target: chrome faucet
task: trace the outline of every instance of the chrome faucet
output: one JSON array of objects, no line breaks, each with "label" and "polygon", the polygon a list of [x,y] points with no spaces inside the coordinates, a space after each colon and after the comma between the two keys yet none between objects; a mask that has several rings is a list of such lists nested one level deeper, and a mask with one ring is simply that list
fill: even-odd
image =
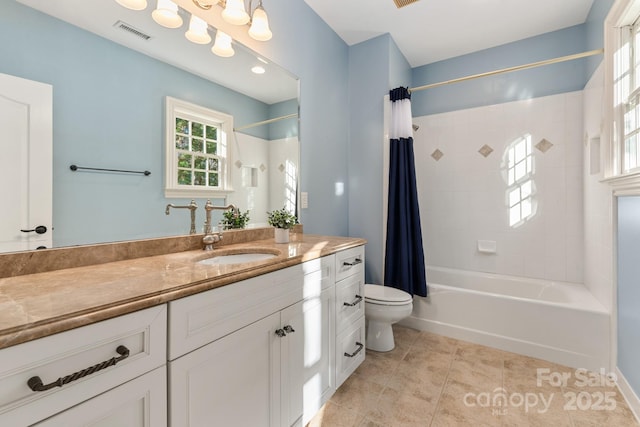
[{"label": "chrome faucet", "polygon": [[191,218],[190,234],[196,234],[195,219],[195,212],[197,208],[197,204],[194,200],[190,200],[192,201],[187,205],[180,206],[172,204],[167,204],[165,212],[166,216],[170,214],[170,208],[176,208],[181,209],[185,208],[190,210]]},{"label": "chrome faucet", "polygon": [[227,206],[214,206],[209,199],[205,205],[206,218],[205,218],[203,244],[203,250],[213,250],[213,244],[222,240],[223,239],[222,230],[218,230],[218,233],[213,233],[211,221],[211,210],[232,210],[235,212],[239,212],[238,208],[235,205],[231,204]]}]

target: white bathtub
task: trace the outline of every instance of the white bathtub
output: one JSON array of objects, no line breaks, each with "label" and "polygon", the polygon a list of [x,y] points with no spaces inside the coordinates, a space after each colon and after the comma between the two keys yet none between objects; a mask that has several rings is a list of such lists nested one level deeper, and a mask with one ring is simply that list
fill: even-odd
[{"label": "white bathtub", "polygon": [[556,282],[435,267],[427,267],[429,298],[415,297],[412,316],[401,323],[407,326],[551,361],[573,367],[594,370],[609,369],[610,315],[606,310],[583,285],[563,282]]}]

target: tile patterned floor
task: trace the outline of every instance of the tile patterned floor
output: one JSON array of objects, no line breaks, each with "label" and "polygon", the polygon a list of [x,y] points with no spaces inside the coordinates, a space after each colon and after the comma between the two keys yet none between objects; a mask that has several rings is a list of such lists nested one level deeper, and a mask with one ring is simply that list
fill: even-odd
[{"label": "tile patterned floor", "polygon": [[[606,384],[606,380],[592,374],[588,375],[567,367],[537,359],[394,325],[396,348],[390,353],[367,352],[366,360],[350,378],[344,383],[307,427],[378,427],[411,426],[441,427],[448,426],[551,426],[557,427],[610,426],[615,427],[638,426],[633,415],[617,388]],[[563,374],[566,379],[563,383],[560,379]]]}]

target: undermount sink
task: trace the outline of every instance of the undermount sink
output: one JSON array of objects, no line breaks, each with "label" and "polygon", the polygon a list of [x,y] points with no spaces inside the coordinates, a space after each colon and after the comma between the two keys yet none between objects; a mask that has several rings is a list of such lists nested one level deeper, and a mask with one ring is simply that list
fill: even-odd
[{"label": "undermount sink", "polygon": [[228,253],[217,255],[198,261],[198,264],[211,265],[225,265],[249,263],[268,260],[276,257],[277,254],[270,252],[249,252],[245,253]]}]

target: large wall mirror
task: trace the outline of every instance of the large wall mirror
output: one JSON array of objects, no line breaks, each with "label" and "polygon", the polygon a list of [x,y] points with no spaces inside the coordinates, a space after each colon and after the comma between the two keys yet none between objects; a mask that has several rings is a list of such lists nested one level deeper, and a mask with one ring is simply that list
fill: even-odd
[{"label": "large wall mirror", "polygon": [[[184,35],[189,25],[189,14],[180,10],[184,24],[176,30],[157,25],[150,16],[156,1],[150,1],[146,11],[133,11],[122,7],[114,0],[7,0],[0,3],[0,56],[0,73],[51,85],[53,94],[52,246],[57,247],[189,234],[190,224],[189,211],[184,209],[165,214],[166,204],[187,205],[191,198],[166,198],[164,191],[165,149],[165,100],[170,97],[232,115],[235,129],[228,137],[233,154],[233,163],[229,165],[235,190],[224,197],[197,198],[196,232],[202,232],[204,224],[204,205],[207,199],[220,206],[232,203],[250,214],[249,226],[266,225],[266,212],[287,205],[297,212],[299,172],[298,99],[299,82],[295,76],[237,43],[233,42],[234,56],[222,58],[211,53],[212,44],[200,45],[189,42]],[[70,165],[130,171],[150,171],[149,175],[122,172],[72,171]],[[0,246],[3,252],[35,248],[24,243],[19,247]],[[18,211],[18,206],[5,206],[2,213]],[[6,191],[17,182],[1,182]],[[214,211],[214,225],[221,217],[221,211]],[[35,227],[41,224],[27,224],[25,219],[19,227]],[[252,71],[257,65],[265,71],[260,75]],[[5,133],[2,144],[13,144]],[[216,30],[209,27],[213,39]]]}]

